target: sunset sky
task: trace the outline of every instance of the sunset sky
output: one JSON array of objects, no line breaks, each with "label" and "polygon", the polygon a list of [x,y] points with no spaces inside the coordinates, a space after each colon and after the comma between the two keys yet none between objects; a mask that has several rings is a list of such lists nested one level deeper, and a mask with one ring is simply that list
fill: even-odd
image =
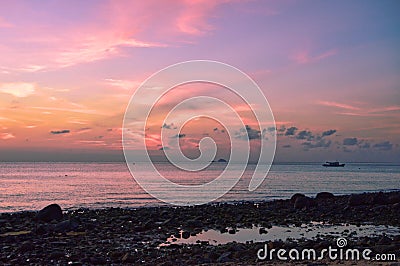
[{"label": "sunset sky", "polygon": [[[263,137],[264,133],[277,136],[276,162],[341,160],[347,162],[400,162],[400,28],[400,1],[201,1],[3,1],[0,5],[0,161],[122,161],[121,132],[123,117],[131,96],[139,85],[153,73],[170,65],[187,60],[202,59],[220,61],[237,67],[256,81],[268,100],[276,120],[276,129],[266,128],[258,132],[248,108],[225,89],[209,84],[189,84],[176,88],[160,102],[152,117],[149,129],[145,136],[138,134],[138,139],[144,138],[155,155],[161,154],[166,146],[160,146],[160,128],[181,127],[177,124],[163,124],[162,114],[178,102],[196,95],[210,95],[225,99],[240,113],[248,127],[244,129],[238,126],[236,138],[241,139],[243,132]],[[178,137],[186,155],[196,157],[198,141],[205,136],[213,137],[219,146],[218,157],[227,158],[229,147],[223,125],[204,119],[186,124]]]}]

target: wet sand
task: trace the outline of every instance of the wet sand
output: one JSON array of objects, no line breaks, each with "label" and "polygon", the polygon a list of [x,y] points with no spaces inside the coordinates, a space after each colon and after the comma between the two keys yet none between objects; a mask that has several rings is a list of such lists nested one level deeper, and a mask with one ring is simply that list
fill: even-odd
[{"label": "wet sand", "polygon": [[[275,226],[292,228],[305,227],[318,232],[318,224],[362,226],[366,224],[400,227],[400,192],[390,192],[340,196],[323,193],[316,198],[308,198],[301,195],[294,196],[290,199],[267,202],[250,202],[214,204],[189,207],[157,207],[130,209],[112,208],[95,210],[83,209],[64,211],[61,217],[49,222],[45,216],[38,217],[36,212],[6,213],[0,215],[0,263],[7,265],[46,264],[57,265],[117,265],[121,264],[136,265],[196,265],[200,264],[243,265],[281,265],[282,261],[275,258],[271,260],[261,260],[257,258],[257,251],[266,245],[270,249],[313,248],[317,250],[336,245],[337,237],[345,235],[348,239],[347,248],[368,248],[373,251],[372,256],[378,253],[394,254],[399,261],[400,236],[396,233],[385,235],[385,228],[375,235],[351,235],[352,231],[318,235],[311,238],[303,238],[254,242],[220,244],[200,241],[196,244],[180,244],[179,238],[190,239],[208,230],[214,230],[222,234],[234,234],[238,231],[256,226],[260,233],[268,235]],[[344,261],[324,259],[320,261],[287,261],[287,265],[297,264],[302,265],[334,265],[340,263],[346,265],[364,265],[368,264],[397,265],[396,262]]]}]

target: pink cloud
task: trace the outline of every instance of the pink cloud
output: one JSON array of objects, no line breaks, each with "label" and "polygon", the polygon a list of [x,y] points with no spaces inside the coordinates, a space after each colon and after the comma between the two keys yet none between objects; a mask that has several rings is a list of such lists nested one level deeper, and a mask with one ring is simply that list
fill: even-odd
[{"label": "pink cloud", "polygon": [[181,13],[176,20],[176,25],[179,30],[184,33],[194,35],[202,35],[212,30],[214,28],[207,22],[207,18],[211,12],[219,3],[216,1],[205,1],[199,0],[201,1],[184,1],[184,8]]},{"label": "pink cloud", "polygon": [[[5,55],[2,59],[3,65],[0,67],[8,71],[34,72],[53,68],[66,67],[125,55],[130,51],[126,49],[161,47],[169,46],[169,43],[180,43],[192,40],[187,38],[204,34],[213,28],[207,20],[213,15],[216,7],[226,1],[182,1],[121,1],[97,2],[89,9],[85,10],[86,19],[80,18],[72,22],[65,20],[60,10],[44,9],[40,11],[23,9],[19,11],[24,19],[17,21],[19,23],[12,34],[2,36],[2,43],[0,47],[0,54]],[[0,18],[0,28],[11,25]],[[57,13],[61,19],[57,22],[50,19],[57,16]],[[48,15],[49,19],[42,19]],[[71,10],[75,8],[68,5]],[[41,19],[36,19],[40,15]]]},{"label": "pink cloud", "polygon": [[6,21],[4,18],[0,17],[0,28],[10,28],[14,27],[14,25]]},{"label": "pink cloud", "polygon": [[338,53],[336,49],[332,49],[317,55],[310,55],[310,52],[308,51],[302,51],[297,53],[293,56],[290,58],[294,61],[299,64],[305,64],[319,61],[326,58],[330,57]]},{"label": "pink cloud", "polygon": [[360,107],[348,104],[335,102],[331,101],[318,101],[317,104],[335,108],[344,110],[335,113],[341,115],[353,116],[376,117],[399,116],[398,111],[400,111],[400,106],[395,106],[373,107],[368,108],[364,107]]},{"label": "pink cloud", "polygon": [[332,107],[341,108],[341,109],[356,110],[360,110],[360,108],[358,107],[347,104],[341,103],[330,101],[318,101],[318,104],[321,105]]}]

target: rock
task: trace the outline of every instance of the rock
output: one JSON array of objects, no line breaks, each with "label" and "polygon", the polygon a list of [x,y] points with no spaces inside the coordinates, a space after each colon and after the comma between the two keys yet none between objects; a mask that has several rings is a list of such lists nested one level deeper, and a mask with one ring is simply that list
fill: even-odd
[{"label": "rock", "polygon": [[259,227],[259,234],[267,234],[268,232],[265,228],[261,227],[260,229]]},{"label": "rock", "polygon": [[295,194],[290,198],[290,202],[294,204],[298,198],[303,197],[307,197],[303,194],[301,193],[297,193]]},{"label": "rock", "polygon": [[72,231],[74,231],[78,228],[79,224],[74,220],[68,220],[60,222],[55,225],[54,230],[55,232],[60,233]]},{"label": "rock", "polygon": [[394,205],[393,203],[392,210],[396,211],[400,211],[400,203],[395,203]]},{"label": "rock", "polygon": [[133,263],[135,262],[135,258],[132,254],[128,252],[129,253],[127,253],[122,257],[121,261],[124,263]]},{"label": "rock", "polygon": [[386,195],[382,192],[380,192],[376,194],[373,197],[372,202],[373,204],[384,205],[388,203],[388,201]]},{"label": "rock", "polygon": [[102,265],[107,263],[107,260],[105,258],[101,257],[91,257],[90,259],[90,263],[96,265],[100,265],[98,264]]},{"label": "rock", "polygon": [[19,249],[21,253],[22,252],[25,252],[33,250],[33,246],[34,248],[32,241],[26,241],[22,243]]},{"label": "rock", "polygon": [[50,259],[58,259],[65,256],[65,253],[62,251],[52,251],[54,252],[50,253]]},{"label": "rock", "polygon": [[48,233],[52,230],[51,229],[49,225],[40,224],[42,225],[40,225],[35,229],[35,233],[38,235],[43,235]]},{"label": "rock", "polygon": [[60,221],[63,217],[62,211],[61,207],[57,204],[52,204],[47,206],[38,212],[35,218],[37,220],[46,222],[50,222],[54,220]]},{"label": "rock", "polygon": [[329,192],[321,192],[316,195],[316,199],[319,200],[331,199],[335,198],[334,194],[333,194]]},{"label": "rock", "polygon": [[231,252],[227,252],[223,253],[219,258],[218,256],[217,262],[220,263],[224,263],[232,261],[231,257],[230,259]]},{"label": "rock", "polygon": [[187,239],[190,237],[190,232],[186,231],[183,231],[182,234],[182,238]]},{"label": "rock", "polygon": [[186,225],[190,228],[199,228],[203,226],[203,224],[200,220],[194,219],[189,219],[191,220],[187,220]]},{"label": "rock", "polygon": [[387,245],[392,243],[392,241],[389,237],[385,236],[383,236],[378,240],[378,244],[383,245]]},{"label": "rock", "polygon": [[359,194],[351,194],[348,200],[348,206],[356,206],[365,205],[367,203],[365,199],[365,195]]},{"label": "rock", "polygon": [[112,251],[108,254],[110,258],[114,260],[118,260],[123,258],[125,254],[123,252],[119,251]]},{"label": "rock", "polygon": [[307,197],[298,197],[295,202],[294,204],[294,208],[297,209],[309,208],[310,207],[315,206],[315,203],[311,198]]},{"label": "rock", "polygon": [[400,193],[394,193],[396,194],[389,195],[387,199],[387,201],[389,204],[393,204],[400,203]]}]

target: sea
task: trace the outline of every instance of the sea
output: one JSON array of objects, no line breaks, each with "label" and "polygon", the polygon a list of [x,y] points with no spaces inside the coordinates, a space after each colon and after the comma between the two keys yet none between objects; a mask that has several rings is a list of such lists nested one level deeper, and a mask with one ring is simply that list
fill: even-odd
[{"label": "sea", "polygon": [[[38,210],[52,203],[57,203],[65,209],[90,208],[94,209],[112,207],[132,208],[169,205],[151,196],[138,185],[125,163],[0,163],[0,212],[10,212]],[[249,164],[238,182],[228,193],[213,202],[218,202],[267,201],[290,198],[294,193],[303,193],[309,196],[313,196],[322,191],[328,191],[338,195],[367,192],[400,190],[400,164],[382,163],[347,163],[345,167],[335,168],[325,168],[319,163],[284,163],[272,165],[266,178],[260,186],[254,191],[248,191],[248,185],[256,165]],[[205,169],[197,172],[189,172],[181,170],[168,163],[155,163],[156,167],[161,174],[175,183],[189,185],[197,185],[209,182],[216,178],[227,166],[223,163],[214,163]],[[231,173],[233,177],[240,172],[234,168]],[[166,190],[164,194],[174,197],[173,192]],[[146,171],[139,174],[146,175]]]}]

